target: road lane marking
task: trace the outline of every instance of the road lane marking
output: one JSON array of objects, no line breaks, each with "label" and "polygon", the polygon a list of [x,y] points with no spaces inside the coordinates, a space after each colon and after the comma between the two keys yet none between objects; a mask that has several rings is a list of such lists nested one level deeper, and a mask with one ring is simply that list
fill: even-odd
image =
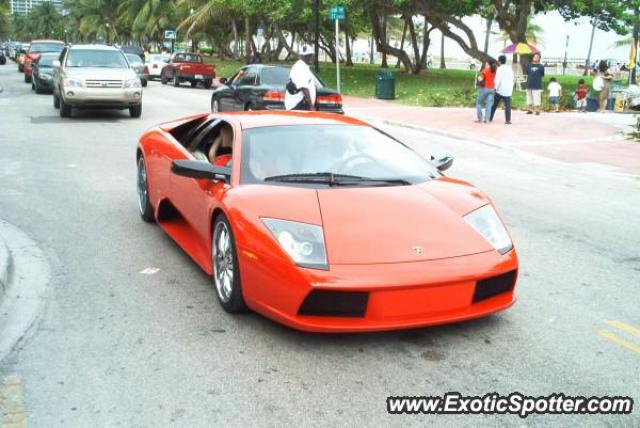
[{"label": "road lane marking", "polygon": [[624,323],[622,321],[616,320],[606,320],[605,323],[612,327],[616,328],[632,335],[636,337],[640,338],[640,329]]},{"label": "road lane marking", "polygon": [[139,272],[140,274],[151,275],[152,275],[160,271],[160,269],[158,268],[152,267],[148,267]]},{"label": "road lane marking", "polygon": [[614,343],[622,347],[630,350],[640,354],[640,346],[621,337],[605,329],[598,329],[597,334]]},{"label": "road lane marking", "polygon": [[27,420],[22,397],[22,386],[20,377],[16,375],[5,377],[0,384],[0,426],[3,428],[27,428]]}]

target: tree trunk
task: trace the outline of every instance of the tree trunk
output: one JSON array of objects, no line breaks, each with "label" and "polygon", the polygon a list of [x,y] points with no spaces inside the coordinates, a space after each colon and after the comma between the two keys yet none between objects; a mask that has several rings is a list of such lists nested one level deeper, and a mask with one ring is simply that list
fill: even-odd
[{"label": "tree trunk", "polygon": [[440,56],[440,69],[446,69],[445,58],[445,37],[443,33],[441,36]]},{"label": "tree trunk", "polygon": [[345,37],[346,58],[346,62],[345,65],[349,67],[353,67],[352,52],[349,38],[350,30],[349,16],[347,12],[345,19],[344,31]]},{"label": "tree trunk", "polygon": [[[296,33],[292,31],[291,36],[291,44],[287,46],[286,39],[285,40],[285,48],[287,51],[287,57],[286,55],[285,61],[293,60],[291,59],[295,58],[295,55],[294,49],[295,43]],[[284,36],[281,32],[281,37],[285,38],[284,37]]]},{"label": "tree trunk", "polygon": [[238,34],[237,27],[235,19],[232,19],[232,26],[233,46],[233,57],[235,60],[239,59],[238,54],[238,44],[237,42],[238,38]]},{"label": "tree trunk", "polygon": [[[402,50],[404,50],[404,44],[406,36],[407,28],[407,21],[405,20],[404,24],[403,31],[401,39],[400,48]],[[401,64],[401,62],[399,58],[398,58],[396,66],[396,68],[399,68]]]},{"label": "tree trunk", "polygon": [[245,33],[246,43],[245,56],[245,60],[248,64],[250,61],[255,47],[252,35],[251,34],[250,20],[249,16],[244,16]]},{"label": "tree trunk", "polygon": [[630,64],[629,84],[636,84],[636,75],[637,55],[638,37],[640,21],[639,22],[640,14],[640,9],[636,5],[634,12],[634,23],[632,37],[632,44],[631,48],[634,53],[633,58],[633,64]]},{"label": "tree trunk", "polygon": [[373,35],[372,35],[370,39],[370,64],[374,64],[374,49],[375,39]]},{"label": "tree trunk", "polygon": [[[387,16],[385,12],[382,19],[382,26],[380,35],[384,46],[388,46],[387,33]],[[381,68],[388,68],[387,59],[387,48],[382,51],[382,61]],[[378,49],[380,52],[380,42],[378,42]]]},{"label": "tree trunk", "polygon": [[[412,70],[412,64],[411,60],[405,51],[394,47],[388,44],[383,34],[384,30],[384,26],[379,17],[375,8],[371,6],[370,13],[370,18],[372,26],[372,33],[377,45],[377,50],[385,55],[388,54],[398,57],[407,70]],[[385,59],[383,55],[383,63]]]},{"label": "tree trunk", "polygon": [[493,18],[486,18],[486,29],[484,47],[484,53],[486,54],[488,53],[489,41],[491,32],[491,28],[493,23]]},{"label": "tree trunk", "polygon": [[421,70],[421,66],[419,46],[418,44],[417,37],[414,24],[411,16],[407,16],[405,21],[409,29],[410,36],[413,49],[414,59],[414,64],[410,71],[414,74],[419,74]]},{"label": "tree trunk", "polygon": [[595,18],[594,17],[592,24],[592,29],[591,33],[590,40],[587,57],[585,61],[585,68],[583,74],[585,76],[587,75],[589,70],[591,57],[594,38],[597,22]]}]

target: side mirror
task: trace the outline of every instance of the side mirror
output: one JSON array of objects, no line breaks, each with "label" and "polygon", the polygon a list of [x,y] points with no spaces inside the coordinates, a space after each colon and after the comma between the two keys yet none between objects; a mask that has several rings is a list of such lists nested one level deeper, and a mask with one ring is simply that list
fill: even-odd
[{"label": "side mirror", "polygon": [[55,67],[60,67],[61,65],[60,61],[58,60],[53,60],[52,62],[52,66]]},{"label": "side mirror", "polygon": [[454,160],[453,156],[445,155],[435,159],[433,156],[431,157],[432,161],[437,169],[442,172],[448,169],[452,166]]},{"label": "side mirror", "polygon": [[172,164],[172,172],[177,175],[187,177],[199,179],[206,179],[220,181],[227,183],[230,181],[231,173],[231,168],[225,167],[215,166],[208,162],[195,160],[175,160]]},{"label": "side mirror", "polygon": [[226,84],[228,83],[228,79],[226,77],[222,77],[219,79],[219,83],[222,84]]}]

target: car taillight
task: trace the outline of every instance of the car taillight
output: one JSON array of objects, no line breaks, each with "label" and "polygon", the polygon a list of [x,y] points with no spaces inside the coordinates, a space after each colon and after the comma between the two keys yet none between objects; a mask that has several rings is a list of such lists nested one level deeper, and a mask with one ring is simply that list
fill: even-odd
[{"label": "car taillight", "polygon": [[284,94],[283,92],[275,91],[267,91],[262,97],[264,101],[281,102],[285,101],[284,100]]},{"label": "car taillight", "polygon": [[339,95],[329,95],[327,96],[318,96],[317,98],[317,102],[318,104],[331,105],[342,105],[342,97]]}]

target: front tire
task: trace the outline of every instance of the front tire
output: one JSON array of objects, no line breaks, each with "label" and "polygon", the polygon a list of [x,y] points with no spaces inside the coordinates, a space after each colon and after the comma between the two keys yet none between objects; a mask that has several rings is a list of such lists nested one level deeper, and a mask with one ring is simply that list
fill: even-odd
[{"label": "front tire", "polygon": [[53,105],[55,109],[59,109],[60,107],[60,103],[59,98],[58,96],[54,94],[53,97]]},{"label": "front tire", "polygon": [[63,118],[69,118],[71,115],[71,110],[72,110],[71,106],[66,103],[62,97],[59,97],[59,109],[60,117]]},{"label": "front tire", "polygon": [[168,83],[168,79],[163,75],[161,77],[161,83],[162,85],[166,85]]},{"label": "front tire", "polygon": [[216,218],[214,224],[212,240],[212,254],[213,279],[219,301],[224,310],[230,313],[236,313],[246,311],[246,305],[242,293],[240,275],[235,243],[233,234],[229,222],[224,214],[219,214]]},{"label": "front tire", "polygon": [[143,221],[148,222],[154,222],[155,220],[153,213],[153,210],[150,204],[146,166],[144,158],[141,154],[138,160],[138,175],[137,184],[138,196],[139,212]]},{"label": "front tire", "polygon": [[138,105],[129,107],[130,116],[133,118],[139,118],[141,117],[142,109],[142,104],[140,104]]},{"label": "front tire", "polygon": [[212,81],[210,80],[205,80],[203,84],[204,88],[206,89],[210,89],[212,86]]},{"label": "front tire", "polygon": [[147,87],[148,83],[148,81],[146,80],[141,80],[141,83],[142,87]]},{"label": "front tire", "polygon": [[32,80],[31,76],[29,76],[25,74],[24,77],[24,82],[27,83],[31,83],[32,81]]},{"label": "front tire", "polygon": [[198,83],[197,81],[192,81],[191,80],[190,85],[192,88],[196,88],[196,87]]}]

